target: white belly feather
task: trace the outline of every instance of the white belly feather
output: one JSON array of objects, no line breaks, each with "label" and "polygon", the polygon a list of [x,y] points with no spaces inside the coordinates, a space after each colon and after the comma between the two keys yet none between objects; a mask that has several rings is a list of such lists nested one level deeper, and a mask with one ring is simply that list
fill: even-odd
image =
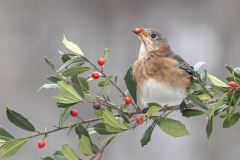
[{"label": "white belly feather", "polygon": [[155,102],[159,104],[163,107],[165,105],[170,106],[181,105],[179,104],[183,101],[187,94],[186,93],[185,89],[175,89],[171,87],[167,87],[159,83],[152,79],[148,79],[145,83],[141,89],[142,93],[142,95],[141,96],[143,105],[145,105],[150,102]]}]

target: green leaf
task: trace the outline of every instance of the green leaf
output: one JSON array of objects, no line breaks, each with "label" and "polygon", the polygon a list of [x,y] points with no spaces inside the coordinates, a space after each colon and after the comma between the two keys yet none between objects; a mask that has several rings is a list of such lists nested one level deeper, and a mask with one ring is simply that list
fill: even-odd
[{"label": "green leaf", "polygon": [[62,74],[62,76],[69,77],[67,76],[72,76],[80,74],[90,70],[92,68],[88,67],[80,66],[74,66],[76,67],[69,68],[65,70]]},{"label": "green leaf", "polygon": [[228,91],[229,89],[229,87],[222,87],[214,85],[211,85],[212,88],[218,92],[223,92],[224,93]]},{"label": "green leaf", "polygon": [[51,76],[53,75],[46,77],[50,82],[57,83],[59,81],[61,81],[61,79],[55,76]]},{"label": "green leaf", "polygon": [[159,117],[161,118],[159,119],[157,125],[158,123],[158,125],[163,131],[169,135],[173,136],[174,137],[179,137],[189,135],[189,133],[187,129],[185,127],[185,125],[184,125],[179,121],[173,119],[167,118],[167,119],[163,117]]},{"label": "green leaf", "polygon": [[115,76],[114,78],[114,82],[116,85],[118,78],[118,76]]},{"label": "green leaf", "polygon": [[105,48],[104,53],[104,58],[105,62],[108,62],[108,56],[110,52],[111,52],[113,51],[107,48]]},{"label": "green leaf", "polygon": [[2,139],[0,139],[0,148],[7,143],[6,142],[6,141]]},{"label": "green leaf", "polygon": [[93,154],[96,154],[99,150],[99,149],[93,142],[92,145]]},{"label": "green leaf", "polygon": [[110,140],[116,136],[117,135],[113,134],[112,135],[108,137],[101,142],[101,145],[103,145],[109,142],[109,140]]},{"label": "green leaf", "polygon": [[16,139],[12,140],[3,147],[2,152],[2,158],[9,157],[15,154],[28,140],[28,138],[18,138],[20,139]]},{"label": "green leaf", "polygon": [[103,111],[106,109],[101,108],[97,110],[94,110],[94,114],[96,118],[104,117],[103,116]]},{"label": "green leaf", "polygon": [[29,122],[27,118],[26,118],[20,114],[12,110],[7,107],[7,111],[6,109],[7,116],[10,122],[11,122],[18,127],[28,131],[30,131],[34,132],[35,130],[34,126]]},{"label": "green leaf", "polygon": [[213,126],[213,117],[210,117],[207,124],[206,129],[208,139],[209,139],[212,132]]},{"label": "green leaf", "polygon": [[59,107],[57,108],[66,108],[74,105],[78,103],[70,103],[68,104],[60,103],[55,104]]},{"label": "green leaf", "polygon": [[76,56],[66,62],[59,68],[57,72],[59,73],[60,72],[64,69],[68,67],[70,65],[77,62],[85,62],[85,60],[83,58]]},{"label": "green leaf", "polygon": [[61,149],[61,151],[62,151],[64,156],[69,160],[78,160],[78,158],[76,154],[73,150],[68,144],[69,143],[67,143],[63,145]]},{"label": "green leaf", "polygon": [[192,83],[188,88],[190,92],[199,91],[203,91],[204,89],[200,84],[196,83]]},{"label": "green leaf", "polygon": [[49,89],[55,89],[59,86],[56,84],[44,84],[42,87],[41,86],[37,92],[39,92],[42,88]]},{"label": "green leaf", "polygon": [[64,153],[60,150],[59,150],[55,151],[55,153],[53,155],[54,159],[59,160],[69,160],[62,154]]},{"label": "green leaf", "polygon": [[105,125],[107,132],[111,132],[109,133],[114,134],[121,132],[122,131],[120,128],[116,128],[109,125],[105,123]]},{"label": "green leaf", "polygon": [[226,68],[228,69],[231,74],[233,70],[233,68],[232,67],[225,64]]},{"label": "green leaf", "polygon": [[200,62],[202,61],[198,62],[198,63],[194,65],[194,71],[196,72],[206,63],[204,62]]},{"label": "green leaf", "polygon": [[97,124],[93,126],[94,130],[101,135],[108,135],[113,133],[107,131],[106,128],[105,123],[97,123]]},{"label": "green leaf", "polygon": [[154,129],[157,123],[159,118],[155,118],[153,122],[147,129],[144,133],[144,134],[140,141],[142,146],[142,147],[148,144],[148,143],[151,139],[151,136]]},{"label": "green leaf", "polygon": [[77,125],[75,127],[75,131],[79,138],[80,140],[82,135],[83,135],[89,138],[90,139],[89,133],[88,133],[87,129],[83,127],[81,123],[77,123]]},{"label": "green leaf", "polygon": [[78,100],[76,100],[70,99],[64,96],[54,96],[54,98],[59,102],[57,103],[64,104],[73,104],[78,102]]},{"label": "green leaf", "polygon": [[131,65],[127,72],[124,78],[125,82],[125,83],[130,94],[136,104],[137,104],[137,92],[136,94],[137,88],[137,84],[135,80],[133,79],[132,74],[132,68]]},{"label": "green leaf", "polygon": [[[98,87],[104,87],[105,83],[105,81],[101,81],[98,83]],[[107,81],[106,86],[111,84],[112,83],[108,82]]]},{"label": "green leaf", "polygon": [[209,114],[209,117],[213,116],[215,111],[216,110],[217,110],[220,105],[221,105],[223,101],[227,96],[228,92],[224,94],[217,102],[211,110]]},{"label": "green leaf", "polygon": [[86,61],[83,61],[79,62],[75,62],[69,65],[68,68],[71,68],[76,66],[80,66],[84,64],[85,62]]},{"label": "green leaf", "polygon": [[[110,88],[107,92],[106,100],[109,102],[110,102],[110,92],[109,94],[110,90]],[[107,105],[107,110],[110,112],[112,112],[112,108],[108,106]]]},{"label": "green leaf", "polygon": [[201,74],[200,78],[202,83],[205,84],[206,84],[207,76],[207,70],[206,72],[205,68]]},{"label": "green leaf", "polygon": [[162,106],[155,102],[151,102],[147,104],[149,108],[150,107],[156,106],[160,107]]},{"label": "green leaf", "polygon": [[70,55],[69,55],[65,53],[61,56],[61,58],[63,63],[65,63],[70,60],[71,60],[71,59]]},{"label": "green leaf", "polygon": [[147,114],[150,118],[151,117],[155,114],[159,112],[161,108],[160,106],[152,106],[148,109]]},{"label": "green leaf", "polygon": [[101,97],[103,93],[105,88],[108,84],[110,80],[112,77],[111,75],[107,75],[105,82],[100,93],[100,97]]},{"label": "green leaf", "polygon": [[205,113],[199,110],[193,109],[187,109],[183,111],[182,115],[188,118],[193,116],[197,116],[205,114]]},{"label": "green leaf", "polygon": [[112,113],[106,110],[103,112],[103,118],[105,123],[106,123],[110,126],[116,128],[127,129],[127,127],[121,123],[116,119]]},{"label": "green leaf", "polygon": [[[79,95],[73,87],[69,84],[64,81],[59,81],[58,83],[58,87],[63,95],[67,98],[74,100],[76,102],[80,101],[81,100],[82,100]],[[73,101],[72,103],[74,103]]]},{"label": "green leaf", "polygon": [[130,123],[129,119],[128,119],[123,111],[118,108],[116,108],[118,112],[118,114],[119,114],[121,118],[123,118],[125,122],[130,124]]},{"label": "green leaf", "polygon": [[[195,95],[198,99],[203,100],[207,100],[212,99],[210,95],[209,94],[205,92],[200,92],[202,93],[194,94],[194,97]],[[212,91],[211,93],[213,94]]]},{"label": "green leaf", "polygon": [[191,100],[194,104],[206,110],[208,110],[208,109],[205,105],[200,99],[193,95],[188,95],[188,97],[187,98]]},{"label": "green leaf", "polygon": [[236,77],[240,78],[240,68],[238,67],[234,68],[234,70],[235,74],[234,74]]},{"label": "green leaf", "polygon": [[0,139],[8,141],[9,140],[15,139],[15,137],[6,129],[1,126],[0,127]]},{"label": "green leaf", "polygon": [[82,98],[85,98],[85,94],[84,94],[82,86],[80,81],[77,76],[73,76],[71,79],[71,80],[73,84],[72,84],[74,89],[75,89]]},{"label": "green leaf", "polygon": [[61,109],[60,116],[60,123],[62,123],[66,121],[69,116],[71,111],[73,108],[73,106],[65,108],[63,108]]},{"label": "green leaf", "polygon": [[229,86],[220,80],[216,77],[211,75],[209,73],[207,74],[212,83],[217,86],[224,87],[229,87]]},{"label": "green leaf", "polygon": [[87,136],[83,135],[82,134],[80,141],[79,139],[78,147],[81,152],[85,154],[92,155],[92,145],[90,140]]},{"label": "green leaf", "polygon": [[216,116],[220,113],[225,111],[228,106],[229,105],[224,104],[222,105],[219,107],[217,107],[219,108],[215,110],[214,115],[215,116]]},{"label": "green leaf", "polygon": [[240,116],[239,112],[237,112],[233,113],[230,117],[231,118],[226,118],[223,123],[223,128],[230,128],[232,126],[239,120]]},{"label": "green leaf", "polygon": [[78,54],[82,56],[83,56],[83,54],[81,50],[78,46],[78,45],[73,43],[69,41],[65,38],[65,35],[63,35],[63,41],[62,41],[67,48],[73,52]]},{"label": "green leaf", "polygon": [[49,66],[52,70],[56,72],[55,65],[49,60],[45,57],[45,61]]},{"label": "green leaf", "polygon": [[43,156],[45,157],[41,157],[38,159],[43,160],[54,160],[52,157],[48,156]]},{"label": "green leaf", "polygon": [[79,80],[83,90],[85,92],[89,90],[89,86],[86,78],[80,77],[78,77]]}]

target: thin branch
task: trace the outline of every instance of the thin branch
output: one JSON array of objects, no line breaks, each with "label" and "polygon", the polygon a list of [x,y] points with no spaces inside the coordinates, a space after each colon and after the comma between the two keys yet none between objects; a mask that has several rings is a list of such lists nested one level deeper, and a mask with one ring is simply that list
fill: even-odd
[{"label": "thin branch", "polygon": [[200,84],[209,95],[212,99],[213,98],[215,97],[211,94],[212,93],[207,90],[207,89],[202,83],[199,79],[198,77],[193,77],[194,79],[195,80]]}]

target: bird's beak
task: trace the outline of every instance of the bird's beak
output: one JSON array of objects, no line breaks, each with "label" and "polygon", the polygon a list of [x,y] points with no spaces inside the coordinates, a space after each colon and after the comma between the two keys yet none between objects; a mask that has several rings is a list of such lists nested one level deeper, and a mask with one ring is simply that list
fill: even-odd
[{"label": "bird's beak", "polygon": [[136,29],[132,31],[137,34],[138,35],[139,35],[144,38],[149,38],[149,37],[143,28],[142,28],[138,26],[135,28]]}]

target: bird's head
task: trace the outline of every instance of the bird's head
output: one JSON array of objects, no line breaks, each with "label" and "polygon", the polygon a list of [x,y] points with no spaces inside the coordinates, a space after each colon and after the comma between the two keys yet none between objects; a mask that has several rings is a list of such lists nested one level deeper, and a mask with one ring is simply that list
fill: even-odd
[{"label": "bird's head", "polygon": [[155,50],[158,54],[162,54],[162,56],[166,56],[166,55],[170,54],[171,50],[169,44],[167,40],[162,33],[155,29],[151,29],[151,28],[144,29],[140,27],[137,27],[133,32],[137,34],[140,41],[140,54],[146,54],[146,52],[155,52]]}]

